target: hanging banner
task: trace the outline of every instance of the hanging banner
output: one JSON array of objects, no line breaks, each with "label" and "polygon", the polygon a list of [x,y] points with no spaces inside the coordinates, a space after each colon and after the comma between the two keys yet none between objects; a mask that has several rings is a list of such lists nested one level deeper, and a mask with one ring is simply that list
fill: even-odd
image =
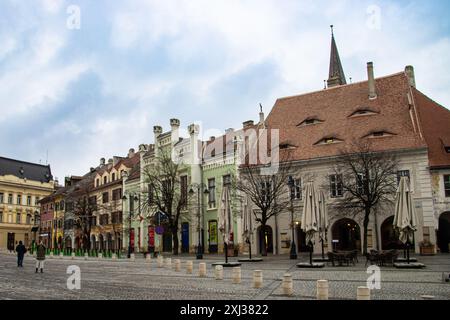
[{"label": "hanging banner", "polygon": [[218,245],[218,225],[216,220],[212,220],[214,221],[209,221],[209,231],[210,241],[210,245]]},{"label": "hanging banner", "polygon": [[149,248],[152,247],[154,248],[155,246],[155,228],[150,226],[149,228],[148,226],[148,244]]}]

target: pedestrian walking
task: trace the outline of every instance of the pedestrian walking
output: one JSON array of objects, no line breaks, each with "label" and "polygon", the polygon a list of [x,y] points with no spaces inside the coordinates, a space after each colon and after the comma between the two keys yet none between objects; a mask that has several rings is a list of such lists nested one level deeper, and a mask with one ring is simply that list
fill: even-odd
[{"label": "pedestrian walking", "polygon": [[42,274],[43,273],[46,250],[46,247],[44,246],[42,240],[37,247],[36,256],[36,271],[34,272],[38,273],[39,268]]},{"label": "pedestrian walking", "polygon": [[23,264],[24,256],[27,251],[26,247],[23,245],[22,241],[19,241],[19,243],[16,248],[16,250],[18,261],[18,267],[23,267]]}]

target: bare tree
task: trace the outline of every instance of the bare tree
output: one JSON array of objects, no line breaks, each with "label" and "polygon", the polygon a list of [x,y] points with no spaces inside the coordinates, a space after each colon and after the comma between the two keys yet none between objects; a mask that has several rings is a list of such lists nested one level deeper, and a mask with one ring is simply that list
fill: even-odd
[{"label": "bare tree", "polygon": [[75,188],[68,195],[66,202],[71,203],[71,207],[74,218],[75,227],[81,231],[82,237],[82,245],[84,250],[89,250],[91,246],[91,231],[96,210],[97,210],[97,202],[92,193],[93,187],[93,182],[91,178],[86,178],[77,184]]},{"label": "bare tree", "polygon": [[187,191],[182,189],[180,177],[182,166],[178,163],[173,161],[170,153],[165,150],[161,150],[150,165],[146,166],[143,171],[144,176],[144,180],[148,187],[148,190],[144,191],[148,200],[142,202],[142,210],[155,208],[167,215],[167,226],[171,231],[173,239],[173,254],[178,256],[179,250],[179,246],[178,227],[181,215],[186,211],[184,210],[187,204]]},{"label": "bare tree", "polygon": [[364,238],[363,253],[366,254],[368,246],[367,239],[367,231],[371,216],[376,214],[381,210],[376,210],[382,203],[392,203],[395,197],[395,193],[397,188],[397,181],[396,177],[398,162],[392,152],[377,152],[373,151],[372,144],[367,141],[355,141],[346,149],[340,151],[340,155],[337,159],[334,168],[335,173],[338,180],[339,187],[342,188],[343,196],[336,200],[335,207],[340,215],[356,217],[362,215],[363,220]]},{"label": "bare tree", "polygon": [[[258,209],[253,211],[255,221],[261,225],[261,230],[265,232],[268,221],[282,212],[287,208],[290,203],[289,191],[287,188],[288,178],[291,173],[291,165],[289,161],[289,151],[284,152],[284,161],[280,161],[280,165],[276,174],[267,175],[264,169],[267,166],[259,165],[253,165],[245,164],[240,167],[240,174],[238,179],[233,181],[233,186],[248,197]],[[262,255],[267,256],[267,238],[262,236],[263,240]]]}]

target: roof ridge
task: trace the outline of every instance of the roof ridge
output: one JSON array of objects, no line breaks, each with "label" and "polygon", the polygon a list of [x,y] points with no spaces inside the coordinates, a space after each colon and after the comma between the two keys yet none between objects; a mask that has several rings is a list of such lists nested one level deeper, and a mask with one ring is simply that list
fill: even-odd
[{"label": "roof ridge", "polygon": [[25,161],[20,160],[16,159],[9,158],[0,156],[0,159],[2,159],[16,162],[26,164],[34,165],[43,167],[48,168],[50,167],[50,164],[46,165],[44,165],[36,163]]},{"label": "roof ridge", "polygon": [[[277,101],[282,100],[286,100],[290,99],[304,96],[317,93],[344,88],[354,85],[360,84],[363,83],[368,82],[368,80],[363,80],[365,81],[360,81],[351,83],[349,84],[337,86],[319,90],[309,92],[296,95],[294,95],[278,98]],[[400,72],[376,78],[374,79],[376,80],[380,80],[397,76],[401,75],[405,75],[404,71]]]}]

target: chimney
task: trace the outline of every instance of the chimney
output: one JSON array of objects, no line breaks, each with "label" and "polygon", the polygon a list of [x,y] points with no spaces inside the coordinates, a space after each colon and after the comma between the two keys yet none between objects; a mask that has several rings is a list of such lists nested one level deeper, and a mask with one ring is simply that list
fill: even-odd
[{"label": "chimney", "polygon": [[129,151],[128,156],[128,158],[132,158],[135,154],[135,149],[131,148]]},{"label": "chimney", "polygon": [[367,65],[368,80],[369,90],[369,99],[372,100],[376,99],[377,97],[375,82],[374,73],[373,62],[368,62]]},{"label": "chimney", "polygon": [[224,133],[229,134],[234,132],[234,129],[233,128],[229,128],[224,131],[226,132]]},{"label": "chimney", "polygon": [[112,158],[108,160],[108,165],[113,165],[114,161]]},{"label": "chimney", "polygon": [[243,128],[245,129],[249,127],[254,125],[254,121],[253,120],[250,120],[243,122]]},{"label": "chimney", "polygon": [[176,119],[172,119],[170,120],[171,130],[171,137],[172,145],[176,144],[179,140],[179,134],[180,120]]},{"label": "chimney", "polygon": [[406,66],[405,71],[405,73],[409,81],[410,86],[416,88],[415,75],[414,71],[414,67],[412,66]]},{"label": "chimney", "polygon": [[100,167],[104,166],[106,161],[105,158],[101,158],[100,161]]}]

